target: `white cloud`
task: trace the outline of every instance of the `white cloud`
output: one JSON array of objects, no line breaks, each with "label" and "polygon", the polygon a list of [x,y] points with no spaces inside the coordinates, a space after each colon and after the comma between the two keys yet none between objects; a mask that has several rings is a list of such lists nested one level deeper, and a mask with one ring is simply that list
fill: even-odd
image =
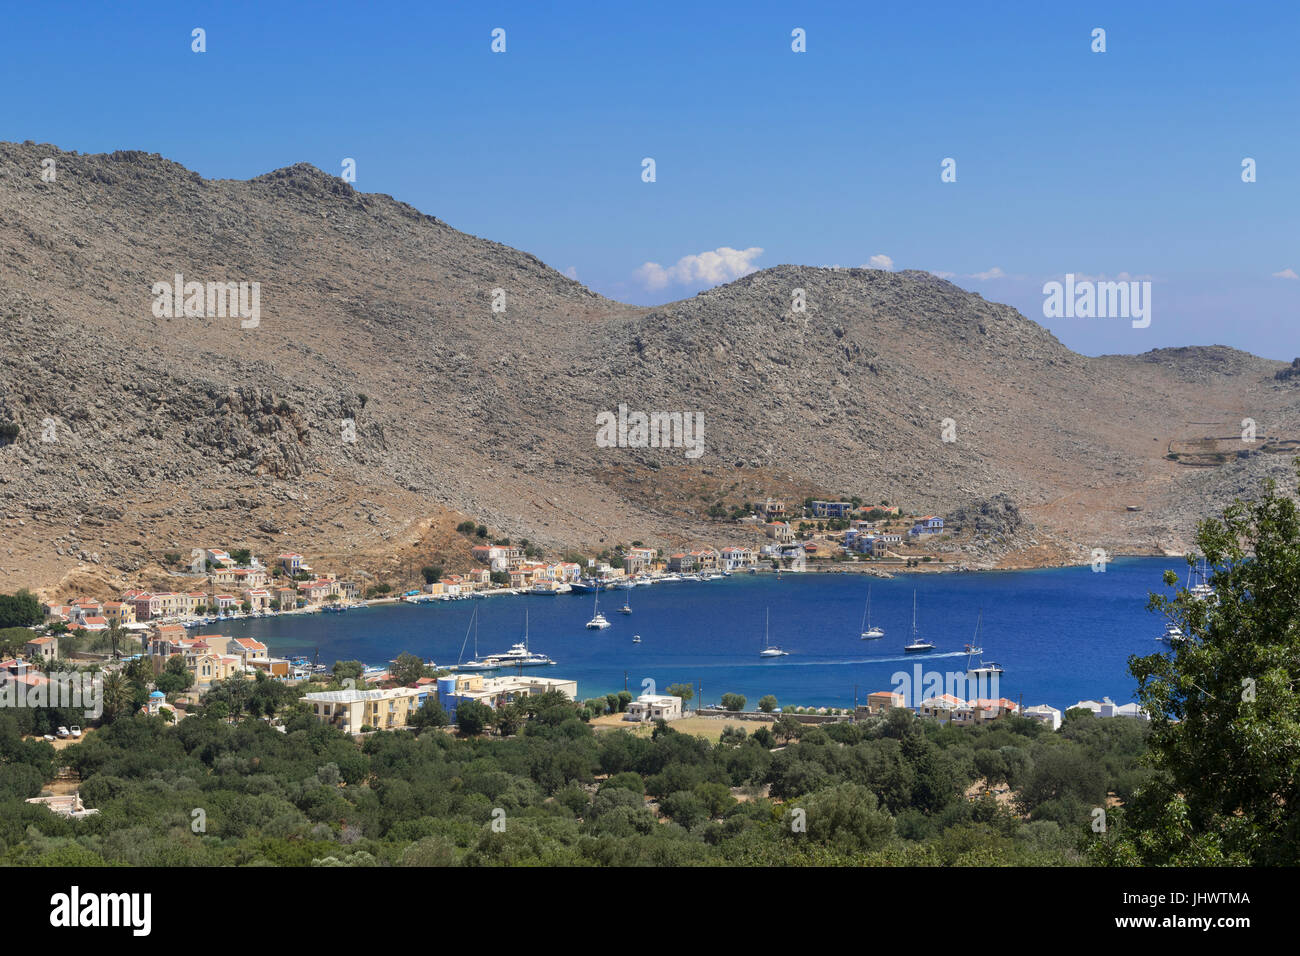
[{"label": "white cloud", "polygon": [[1002,278],[1006,278],[1006,273],[999,267],[996,266],[986,271],[968,275],[967,278],[971,278],[979,280],[988,280]]},{"label": "white cloud", "polygon": [[575,266],[571,266],[565,269],[563,274],[569,278],[574,280],[578,280],[578,274]]},{"label": "white cloud", "polygon": [[934,271],[930,274],[942,279],[948,280],[956,277],[955,273],[947,271]]},{"label": "white cloud", "polygon": [[670,284],[684,284],[703,283],[714,285],[733,280],[756,271],[757,266],[752,262],[765,251],[757,246],[740,251],[729,247],[720,247],[715,250],[682,257],[676,264],[666,268],[658,263],[648,262],[637,269],[636,275],[645,286],[652,290],[661,289]]},{"label": "white cloud", "polygon": [[870,256],[868,267],[876,269],[889,270],[893,269],[894,262],[890,256],[883,254]]},{"label": "white cloud", "polygon": [[1300,275],[1298,275],[1294,269],[1289,267],[1278,272],[1272,273],[1272,276],[1279,278],[1294,280],[1300,279]]}]

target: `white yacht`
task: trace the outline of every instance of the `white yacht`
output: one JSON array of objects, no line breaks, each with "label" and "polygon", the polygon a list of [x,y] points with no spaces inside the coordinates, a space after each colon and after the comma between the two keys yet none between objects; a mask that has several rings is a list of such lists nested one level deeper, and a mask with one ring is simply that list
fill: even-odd
[{"label": "white yacht", "polygon": [[878,626],[871,626],[869,617],[871,598],[871,586],[869,583],[869,590],[862,622],[860,640],[877,640],[882,639],[885,635],[883,629]]},{"label": "white yacht", "polygon": [[772,658],[784,656],[788,656],[788,652],[784,651],[778,646],[771,645],[769,641],[769,633],[770,611],[765,612],[765,638],[764,647],[759,656],[766,658]]},{"label": "white yacht", "polygon": [[[1199,567],[1189,568],[1187,587],[1190,597],[1197,601],[1208,601],[1214,604],[1218,603],[1214,588],[1208,584],[1208,570],[1203,559]],[[1194,579],[1197,583],[1192,583]]]},{"label": "white yacht", "polygon": [[641,643],[642,639],[640,635],[634,635],[632,639],[632,643]]},{"label": "white yacht", "polygon": [[528,640],[528,615],[525,609],[525,633],[523,641],[513,644],[510,650],[504,653],[488,655],[483,661],[494,666],[506,667],[547,666],[557,663],[547,655],[530,652]]},{"label": "white yacht", "polygon": [[594,629],[598,630],[608,628],[611,624],[598,609],[599,588],[596,589],[594,601],[594,612],[593,617],[585,626],[589,629]]},{"label": "white yacht", "polygon": [[920,638],[917,627],[917,605],[916,592],[914,588],[914,610],[912,626],[912,641],[905,646],[904,650],[906,654],[927,653],[934,650],[935,645]]},{"label": "white yacht", "polygon": [[1179,626],[1173,620],[1166,623],[1164,634],[1157,639],[1171,646],[1181,643],[1186,640],[1186,636]]}]

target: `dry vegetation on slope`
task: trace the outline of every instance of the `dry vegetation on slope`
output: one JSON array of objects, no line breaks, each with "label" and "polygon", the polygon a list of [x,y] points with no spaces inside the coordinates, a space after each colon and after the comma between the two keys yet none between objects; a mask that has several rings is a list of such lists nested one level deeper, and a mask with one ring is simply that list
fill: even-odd
[{"label": "dry vegetation on slope", "polygon": [[[158,156],[132,152],[87,156],[31,144],[0,144],[0,421],[19,425],[18,439],[0,450],[0,587],[112,588],[155,574],[162,553],[216,544],[321,554],[320,565],[385,570],[429,560],[465,561],[469,545],[451,530],[466,515],[502,534],[554,547],[601,547],[635,538],[664,546],[745,539],[703,516],[713,500],[736,504],[765,495],[854,494],[947,514],[971,501],[1006,492],[1055,554],[1182,548],[1195,517],[1267,472],[1286,469],[1286,457],[1243,445],[1246,455],[1206,469],[1166,459],[1168,442],[1237,433],[1243,416],[1257,419],[1261,436],[1297,438],[1298,383],[1274,378],[1284,365],[1217,346],[1088,359],[1069,350],[1032,320],[926,273],[774,267],[683,301],[647,310],[606,300],[525,253],[460,232],[387,196],[366,194],[305,164],[244,181],[210,181]],[[632,409],[703,412],[705,455],[688,461],[679,449],[601,449],[594,444],[595,415],[625,402]],[[151,287],[179,272],[189,280],[261,283],[261,325],[244,331],[236,319],[154,318]],[[57,182],[39,180],[41,158],[57,157]],[[790,312],[793,288],[806,289],[808,312]],[[939,440],[943,418],[956,421],[957,442]],[[58,442],[41,442],[44,419],[55,419]],[[492,311],[492,289],[506,290],[506,312]],[[342,419],[356,421],[356,443],[342,441]]]}]

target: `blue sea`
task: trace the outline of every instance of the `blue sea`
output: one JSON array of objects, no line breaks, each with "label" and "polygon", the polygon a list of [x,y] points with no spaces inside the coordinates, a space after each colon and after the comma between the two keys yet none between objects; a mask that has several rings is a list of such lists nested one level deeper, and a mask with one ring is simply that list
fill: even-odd
[{"label": "blue sea", "polygon": [[[920,664],[926,671],[965,671],[964,644],[971,641],[982,609],[979,641],[986,659],[1003,667],[999,695],[1030,704],[1046,703],[1062,709],[1082,699],[1132,700],[1136,689],[1126,659],[1158,650],[1164,622],[1145,609],[1148,592],[1170,593],[1161,580],[1166,568],[1186,576],[1182,558],[1114,559],[1101,574],[1087,566],[1023,571],[905,574],[886,580],[855,574],[736,574],[722,581],[665,583],[600,593],[600,608],[614,626],[598,632],[583,627],[593,613],[593,594],[502,596],[418,605],[381,605],[335,614],[298,615],[213,624],[197,633],[258,637],[278,656],[319,656],[323,663],[355,659],[384,666],[404,650],[445,666],[473,656],[473,633],[464,644],[473,610],[478,610],[478,649],[481,654],[503,652],[523,637],[527,608],[530,649],[551,656],[558,665],[531,669],[532,673],[577,680],[581,699],[625,688],[639,694],[649,678],[660,692],[672,683],[698,684],[707,703],[729,692],[746,695],[751,710],[762,695],[774,694],[782,706],[849,707],[872,691],[892,689],[891,676]],[[903,655],[911,628],[913,588],[918,601],[918,633],[937,647],[927,655]],[[869,582],[872,590],[871,623],[885,629],[885,639],[868,642],[859,638]],[[770,614],[770,642],[789,652],[787,657],[762,659],[765,612]],[[627,597],[633,613],[617,613]]]}]

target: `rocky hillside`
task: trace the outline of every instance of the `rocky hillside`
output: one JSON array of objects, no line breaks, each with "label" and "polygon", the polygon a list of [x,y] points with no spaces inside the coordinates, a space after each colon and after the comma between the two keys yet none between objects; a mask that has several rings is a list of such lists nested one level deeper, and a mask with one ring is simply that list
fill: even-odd
[{"label": "rocky hillside", "polygon": [[[605,546],[637,539],[665,546],[746,539],[741,530],[706,519],[708,507],[776,495],[856,495],[950,515],[1002,494],[1021,528],[1082,558],[1092,546],[1130,552],[1183,547],[1194,518],[1266,472],[1286,470],[1286,457],[1248,446],[1211,469],[1167,459],[1170,441],[1237,434],[1243,416],[1256,419],[1261,437],[1297,438],[1300,380],[1276,377],[1285,365],[1216,346],[1091,359],[1071,352],[1035,322],[926,273],[776,267],[673,304],[647,310],[604,299],[525,253],[462,233],[387,196],[366,194],[310,166],[298,165],[246,181],[210,181],[158,156],[132,152],[87,156],[31,144],[0,144],[0,421],[19,430],[0,450],[0,588],[117,586],[156,571],[162,554],[218,544],[319,554],[321,566],[362,567],[377,575],[431,559],[461,561],[468,547],[450,530],[465,517],[552,548]],[[625,403],[630,411],[702,413],[704,453],[692,459],[680,448],[606,448],[596,444],[596,417]],[[245,329],[237,317],[156,316],[154,285],[180,274],[188,281],[260,283],[260,321]],[[56,181],[40,179],[44,158],[55,158]],[[806,312],[791,311],[793,290],[804,289]]]}]

